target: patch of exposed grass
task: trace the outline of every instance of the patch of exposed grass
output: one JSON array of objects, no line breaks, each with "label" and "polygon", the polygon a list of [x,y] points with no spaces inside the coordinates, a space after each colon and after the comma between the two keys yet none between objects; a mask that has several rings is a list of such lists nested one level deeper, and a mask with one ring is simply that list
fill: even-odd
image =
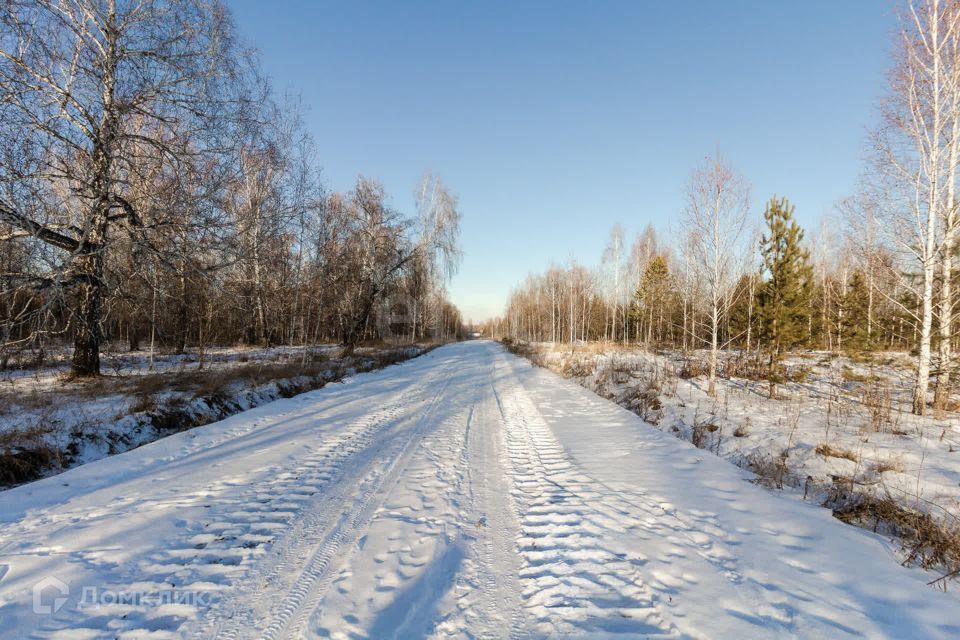
[{"label": "patch of exposed grass", "polygon": [[960,573],[960,523],[953,517],[935,518],[932,514],[919,512],[904,506],[890,497],[879,497],[842,491],[828,498],[827,506],[832,506],[834,516],[844,522],[894,536],[900,540],[905,554],[904,565],[918,565],[926,569],[942,570],[944,577],[933,580],[930,584],[941,582],[945,584],[947,579]]},{"label": "patch of exposed grass", "polygon": [[39,420],[35,423],[27,426],[4,429],[0,434],[0,486],[17,484],[39,478],[49,469],[57,467],[62,463],[63,453],[51,443],[49,437],[54,428],[43,420]]},{"label": "patch of exposed grass", "polygon": [[871,384],[879,382],[881,380],[880,376],[873,374],[867,374],[861,373],[846,365],[843,365],[841,369],[841,377],[844,382],[851,383]]},{"label": "patch of exposed grass", "polygon": [[536,366],[541,367],[545,367],[545,360],[542,353],[532,345],[526,342],[506,337],[500,341],[508,351],[513,354],[527,359]]},{"label": "patch of exposed grass", "polygon": [[815,453],[825,458],[830,457],[848,460],[855,463],[858,461],[857,455],[852,451],[832,446],[826,443],[821,443],[816,446]]},{"label": "patch of exposed grass", "polygon": [[894,458],[893,457],[876,462],[874,466],[874,471],[879,474],[890,472],[903,473],[905,470],[902,459],[898,457]]}]

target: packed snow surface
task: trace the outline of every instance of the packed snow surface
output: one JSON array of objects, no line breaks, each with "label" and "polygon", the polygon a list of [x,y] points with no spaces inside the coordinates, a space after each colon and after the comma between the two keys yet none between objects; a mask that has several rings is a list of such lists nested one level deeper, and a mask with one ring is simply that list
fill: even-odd
[{"label": "packed snow surface", "polygon": [[926,574],[899,566],[887,541],[834,520],[824,508],[778,497],[750,483],[750,474],[648,425],[635,415],[579,386],[506,353],[493,342],[468,342],[441,348],[410,362],[255,409],[0,494],[0,638],[543,638],[675,637],[704,638],[960,638],[960,609],[955,598],[926,586]]}]

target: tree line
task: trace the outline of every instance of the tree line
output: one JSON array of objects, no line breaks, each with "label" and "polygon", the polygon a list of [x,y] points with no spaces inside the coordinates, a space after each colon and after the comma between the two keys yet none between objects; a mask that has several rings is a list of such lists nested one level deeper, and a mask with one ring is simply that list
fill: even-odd
[{"label": "tree line", "polygon": [[751,210],[747,180],[721,155],[708,158],[691,173],[679,228],[669,241],[651,227],[637,235],[628,251],[621,227],[614,227],[600,266],[592,270],[574,263],[532,276],[514,290],[494,331],[526,340],[564,342],[604,340],[710,351],[709,388],[713,394],[719,350],[736,348],[765,353],[771,388],[782,375],[781,357],[791,349],[860,350],[907,350],[916,355],[913,413],[924,414],[931,403],[929,384],[934,383],[932,406],[939,411],[950,406],[951,380],[956,367],[957,329],[954,310],[959,298],[953,280],[957,263],[958,209],[956,183],[960,146],[960,4],[949,0],[913,0],[902,5],[887,93],[881,103],[881,122],[869,133],[869,159],[854,195],[840,202],[812,235],[796,223],[793,204],[774,196],[764,207],[762,220]]},{"label": "tree line", "polygon": [[445,284],[458,265],[459,219],[458,200],[440,178],[427,172],[415,191],[415,213],[408,215],[395,209],[378,181],[360,176],[351,192],[331,194],[323,185],[315,149],[294,100],[276,98],[253,52],[243,46],[226,7],[216,0],[9,0],[0,7],[0,353],[43,352],[47,345],[73,341],[72,370],[76,376],[98,375],[104,341],[124,340],[131,349],[236,344],[302,344],[336,340],[351,347],[367,339],[400,334],[411,339],[452,337],[460,332],[461,315],[446,297]]}]

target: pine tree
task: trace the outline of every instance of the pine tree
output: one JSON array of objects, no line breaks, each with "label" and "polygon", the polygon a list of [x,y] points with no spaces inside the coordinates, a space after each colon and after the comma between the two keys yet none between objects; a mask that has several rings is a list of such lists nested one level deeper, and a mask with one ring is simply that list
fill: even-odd
[{"label": "pine tree", "polygon": [[841,346],[848,350],[864,350],[870,348],[870,335],[866,323],[868,316],[867,312],[869,291],[866,280],[862,271],[856,270],[848,281],[847,291],[840,301],[842,312],[840,323]]},{"label": "pine tree", "polygon": [[778,200],[772,197],[763,215],[769,232],[761,240],[761,253],[768,278],[759,292],[758,309],[762,333],[769,355],[770,395],[774,396],[776,392],[775,384],[779,377],[779,365],[784,352],[803,344],[808,337],[813,274],[808,251],[802,245],[804,232],[793,218],[794,208],[785,198]]},{"label": "pine tree", "polygon": [[669,306],[671,291],[671,277],[667,260],[663,255],[658,254],[649,260],[644,269],[639,286],[635,294],[635,301],[631,308],[632,319],[638,328],[638,340],[643,340],[648,343],[663,340],[665,325],[669,323]]}]

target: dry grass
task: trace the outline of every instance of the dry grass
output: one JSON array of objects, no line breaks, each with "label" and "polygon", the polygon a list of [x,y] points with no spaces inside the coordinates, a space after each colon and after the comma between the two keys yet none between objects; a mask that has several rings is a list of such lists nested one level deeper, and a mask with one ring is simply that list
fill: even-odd
[{"label": "dry grass", "polygon": [[[393,347],[332,360],[324,353],[292,361],[243,362],[227,367],[171,371],[135,376],[103,376],[94,379],[72,382],[66,389],[56,388],[19,397],[10,405],[39,412],[42,417],[29,426],[8,427],[0,430],[0,486],[11,486],[39,478],[51,471],[70,465],[80,449],[79,443],[89,437],[99,437],[101,442],[114,438],[123,441],[127,434],[110,433],[106,436],[95,436],[78,427],[70,432],[70,441],[62,448],[54,444],[63,438],[51,437],[59,427],[52,406],[63,407],[72,402],[78,404],[111,396],[132,395],[128,406],[111,419],[116,420],[138,413],[159,437],[210,423],[241,411],[247,404],[238,401],[239,395],[273,382],[280,396],[289,397],[321,387],[355,372],[371,371],[397,363],[429,350],[417,351],[409,347]],[[190,403],[190,399],[203,401],[211,410],[199,411]],[[117,442],[108,441],[109,453],[115,453]]]},{"label": "dry grass", "polygon": [[877,461],[874,466],[874,471],[879,474],[890,472],[903,473],[906,471],[901,457],[892,457],[883,460]]},{"label": "dry grass", "polygon": [[855,452],[830,445],[826,443],[821,443],[816,446],[815,453],[825,458],[830,457],[842,459],[846,459],[854,463],[858,462],[858,457]]},{"label": "dry grass", "polygon": [[662,410],[663,406],[659,396],[660,389],[655,380],[626,389],[626,396],[619,404],[624,405],[648,423],[654,425],[658,424],[662,416]]},{"label": "dry grass", "polygon": [[132,400],[127,409],[127,414],[141,413],[148,412],[156,408],[159,400],[155,394],[147,393],[138,393]]},{"label": "dry grass", "polygon": [[[709,449],[713,444],[713,440],[712,435],[720,430],[720,426],[711,420],[696,420],[691,431],[691,442],[695,447]],[[716,446],[719,450],[719,441]]]},{"label": "dry grass", "polygon": [[590,376],[593,372],[592,362],[585,361],[584,359],[576,357],[562,358],[559,372],[562,376],[570,378],[585,378]]},{"label": "dry grass", "polygon": [[865,387],[862,398],[863,404],[867,411],[868,421],[864,426],[864,430],[870,432],[878,432],[893,431],[898,426],[900,414],[894,410],[894,403],[893,392],[889,382],[881,382]]},{"label": "dry grass", "polygon": [[[237,381],[265,381],[285,376],[306,375],[338,356],[338,352],[310,350],[303,354],[292,355],[281,353],[270,354],[268,359],[252,360],[250,354],[241,354],[234,359],[212,361],[208,358],[203,369],[199,367],[200,356],[189,355],[175,368],[157,372],[122,374],[123,367],[104,366],[106,373],[96,378],[76,378],[65,372],[56,375],[57,384],[55,390],[24,390],[13,385],[0,389],[0,416],[9,413],[11,407],[27,410],[41,409],[49,404],[49,393],[55,393],[58,400],[82,402],[114,395],[130,395],[144,398],[168,390],[186,392],[215,377],[231,378]],[[376,361],[393,359],[407,348],[390,348],[354,357],[355,362],[370,358]]]},{"label": "dry grass", "polygon": [[627,345],[617,342],[612,342],[596,341],[598,342],[578,343],[572,347],[571,352],[598,355],[604,355],[617,352],[630,351],[635,348],[631,345]]},{"label": "dry grass", "polygon": [[841,369],[841,377],[843,381],[849,383],[870,384],[874,384],[881,381],[880,377],[874,374],[865,374],[857,372],[852,368],[844,364]]},{"label": "dry grass", "polygon": [[747,468],[757,476],[754,482],[766,487],[782,490],[786,484],[793,484],[793,480],[788,467],[789,451],[784,448],[779,456],[774,457],[757,452],[753,452],[748,455],[740,462],[740,466]]},{"label": "dry grass", "polygon": [[63,453],[49,442],[49,436],[54,429],[43,418],[32,425],[0,431],[0,486],[7,486],[38,479],[47,469],[60,466],[63,461]]},{"label": "dry grass", "polygon": [[849,491],[849,488],[839,487],[825,504],[832,507],[834,516],[844,522],[896,537],[900,540],[905,554],[903,565],[918,565],[925,569],[943,571],[943,576],[930,582],[930,584],[941,583],[944,588],[948,579],[960,573],[960,521],[948,514],[941,518],[906,507],[891,497],[875,497]]},{"label": "dry grass", "polygon": [[508,337],[502,339],[501,342],[510,353],[528,359],[534,365],[540,367],[545,367],[545,359],[542,353],[529,343],[512,339]]},{"label": "dry grass", "polygon": [[953,399],[948,399],[943,408],[944,411],[951,412],[960,413],[960,398],[955,398]]},{"label": "dry grass", "polygon": [[763,358],[750,354],[739,354],[735,357],[721,360],[718,370],[718,375],[723,378],[730,379],[737,378],[755,381],[762,381],[767,379],[768,369],[767,365]]},{"label": "dry grass", "polygon": [[784,374],[784,378],[786,382],[803,383],[809,380],[813,370],[811,366],[807,365],[795,365],[786,367]]},{"label": "dry grass", "polygon": [[692,358],[686,358],[677,372],[678,377],[685,380],[708,375],[709,373],[709,366],[707,362]]}]

